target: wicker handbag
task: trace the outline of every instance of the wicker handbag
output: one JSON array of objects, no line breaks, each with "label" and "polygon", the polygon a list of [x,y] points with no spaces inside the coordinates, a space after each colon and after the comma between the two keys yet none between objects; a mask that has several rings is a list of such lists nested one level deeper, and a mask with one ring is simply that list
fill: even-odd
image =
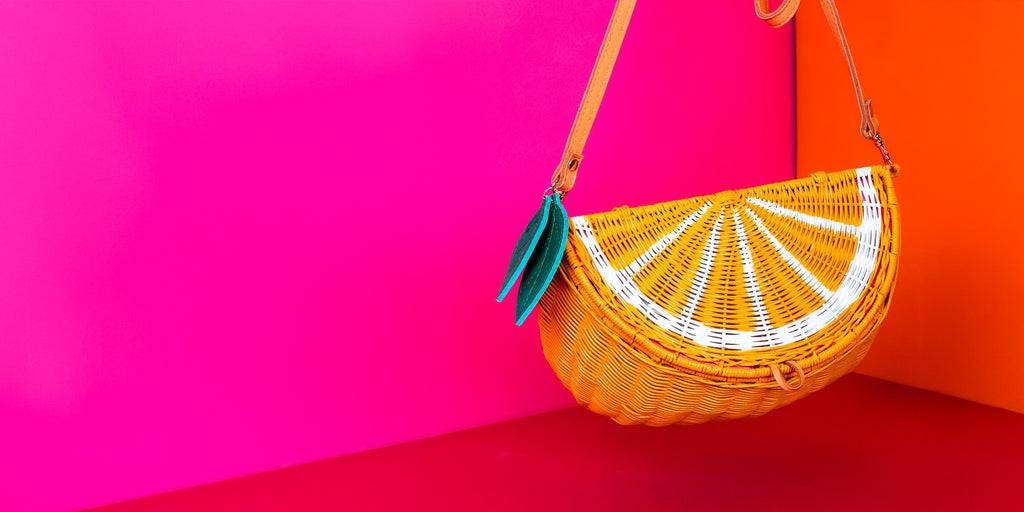
[{"label": "wicker handbag", "polygon": [[[520,323],[538,301],[544,356],[579,403],[622,424],[665,425],[758,416],[819,389],[852,370],[865,355],[888,308],[896,276],[900,239],[899,218],[892,180],[897,171],[883,145],[869,101],[864,99],[833,0],[821,0],[831,27],[847,58],[862,115],[861,134],[876,143],[886,164],[808,177],[776,184],[654,205],[565,219],[560,199],[572,188],[586,141],[636,0],[618,0],[562,160],[553,177],[550,195],[517,247],[502,294],[507,293],[510,279],[525,269],[516,306]],[[775,12],[768,12],[767,0],[755,1],[756,13],[774,27],[786,23],[794,14],[800,0],[786,0]]]}]

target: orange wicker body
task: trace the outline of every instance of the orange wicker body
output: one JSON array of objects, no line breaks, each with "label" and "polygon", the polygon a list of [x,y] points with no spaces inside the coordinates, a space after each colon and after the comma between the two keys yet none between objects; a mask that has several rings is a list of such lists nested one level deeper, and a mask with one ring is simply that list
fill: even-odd
[{"label": "orange wicker body", "polygon": [[[896,276],[899,247],[899,216],[888,167],[874,166],[709,196],[576,218],[558,273],[540,303],[540,330],[546,359],[579,403],[622,424],[668,425],[760,415],[807,395],[852,370],[865,355],[888,308]],[[783,378],[796,379],[790,364],[798,365],[806,375],[803,386],[794,391],[784,390],[772,375],[771,365],[780,365]]]}]

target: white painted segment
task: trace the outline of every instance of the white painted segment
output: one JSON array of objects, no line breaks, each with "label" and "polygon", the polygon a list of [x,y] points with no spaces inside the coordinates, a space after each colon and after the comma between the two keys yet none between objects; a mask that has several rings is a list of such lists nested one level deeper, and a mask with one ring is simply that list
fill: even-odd
[{"label": "white painted segment", "polygon": [[824,300],[828,299],[832,293],[816,276],[802,265],[781,243],[767,228],[761,219],[750,208],[746,208],[746,212],[759,230],[790,268],[792,268],[805,283]]},{"label": "white painted segment", "polygon": [[707,212],[710,209],[711,203],[705,203],[701,208],[690,215],[678,226],[653,245],[643,254],[639,256],[621,272],[626,278],[630,279],[673,242]]},{"label": "white painted segment", "polygon": [[751,302],[751,306],[757,320],[757,329],[764,330],[770,328],[770,324],[766,307],[757,282],[752,255],[748,244],[745,230],[738,212],[734,208],[733,216],[736,227],[739,248],[743,269],[744,280],[747,292]]},{"label": "white painted segment", "polygon": [[790,218],[814,227],[844,234],[851,235],[855,233],[857,226],[852,225],[828,219],[813,216],[800,212],[785,208],[775,203],[759,198],[748,197],[745,201],[763,208],[776,215]]},{"label": "white painted segment", "polygon": [[[692,317],[671,315],[659,305],[641,293],[633,279],[624,279],[612,267],[597,241],[589,224],[584,217],[573,217],[576,230],[594,263],[594,267],[610,287],[619,287],[619,298],[636,308],[653,323],[703,346],[741,350],[747,350],[783,346],[803,340],[824,328],[855,302],[866,289],[878,258],[882,230],[881,223],[881,204],[872,180],[870,166],[857,170],[857,184],[862,198],[863,216],[860,226],[852,226],[850,233],[858,242],[849,270],[835,292],[828,292],[823,305],[805,317],[784,325],[751,332],[726,329],[713,329],[694,321]],[[836,221],[820,219],[821,223],[812,225],[825,226]],[[720,216],[715,228],[720,231]],[[756,225],[761,221],[753,216]],[[708,275],[705,271],[704,285]],[[843,226],[850,226],[842,223],[834,223]],[[751,257],[751,272],[754,267]],[[705,257],[709,246],[705,246]],[[841,227],[833,225],[834,230]],[[796,265],[802,269],[797,260]]]},{"label": "white painted segment", "polygon": [[696,274],[688,292],[688,301],[680,318],[685,321],[689,321],[692,317],[700,300],[705,292],[710,273],[718,250],[718,245],[720,240],[723,215],[719,214],[710,234],[707,242],[703,250],[701,260]]}]

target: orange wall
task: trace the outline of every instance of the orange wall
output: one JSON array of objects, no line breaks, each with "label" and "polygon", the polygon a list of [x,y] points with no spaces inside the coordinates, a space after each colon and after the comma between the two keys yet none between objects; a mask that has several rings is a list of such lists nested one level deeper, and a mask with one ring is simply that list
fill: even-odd
[{"label": "orange wall", "polygon": [[[904,172],[895,182],[903,219],[904,246],[894,304],[872,350],[858,372],[1024,413],[1024,238],[1024,50],[1024,2],[992,1],[859,0],[841,2],[839,6],[867,97],[873,99],[885,142]],[[835,170],[876,163],[879,159],[872,145],[856,134],[859,116],[844,61],[831,36],[818,2],[806,1],[797,18],[797,168],[800,176],[819,170]]]}]

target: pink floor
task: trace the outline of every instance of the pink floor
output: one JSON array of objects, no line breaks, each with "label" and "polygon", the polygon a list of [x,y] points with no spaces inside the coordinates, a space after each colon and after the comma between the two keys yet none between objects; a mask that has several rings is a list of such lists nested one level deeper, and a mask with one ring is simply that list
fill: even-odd
[{"label": "pink floor", "polygon": [[97,509],[104,512],[162,511],[515,510],[718,510],[1024,510],[1021,484],[1024,480],[1024,415],[852,374],[811,397],[761,418],[693,426],[661,428],[624,427],[579,408],[571,408],[385,448],[203,486]]}]

